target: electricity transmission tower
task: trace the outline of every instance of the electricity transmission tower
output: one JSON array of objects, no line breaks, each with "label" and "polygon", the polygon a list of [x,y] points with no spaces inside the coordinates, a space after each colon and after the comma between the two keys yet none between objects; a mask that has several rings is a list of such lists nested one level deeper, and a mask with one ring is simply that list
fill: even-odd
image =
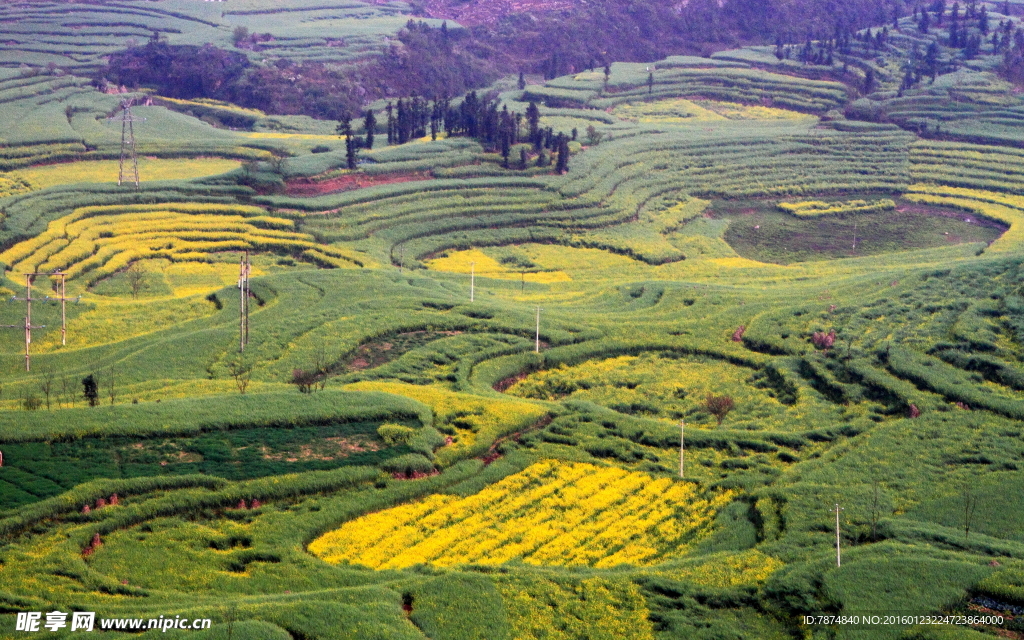
[{"label": "electricity transmission tower", "polygon": [[249,251],[246,249],[240,261],[240,272],[238,284],[240,291],[240,331],[239,340],[240,352],[244,351],[244,349],[248,342],[249,332],[249,278],[251,270],[251,265],[249,257]]},{"label": "electricity transmission tower", "polygon": [[[120,114],[109,119],[122,122],[121,148],[119,166],[118,186],[120,186],[125,182],[130,181],[134,182],[136,189],[140,189],[140,182],[133,123],[147,120],[132,115],[131,108],[135,98],[131,97],[122,101]],[[131,162],[131,172],[126,171],[126,160]]]}]

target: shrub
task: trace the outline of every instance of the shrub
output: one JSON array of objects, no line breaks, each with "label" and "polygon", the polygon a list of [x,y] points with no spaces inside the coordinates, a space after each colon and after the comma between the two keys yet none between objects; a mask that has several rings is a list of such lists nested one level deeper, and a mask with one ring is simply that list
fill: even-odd
[{"label": "shrub", "polygon": [[415,429],[404,425],[393,423],[383,423],[377,430],[378,434],[385,443],[392,445],[406,443],[416,433]]},{"label": "shrub", "polygon": [[380,465],[383,470],[393,473],[403,474],[410,477],[414,474],[419,473],[429,473],[434,471],[434,464],[426,457],[417,453],[400,456],[387,460]]}]

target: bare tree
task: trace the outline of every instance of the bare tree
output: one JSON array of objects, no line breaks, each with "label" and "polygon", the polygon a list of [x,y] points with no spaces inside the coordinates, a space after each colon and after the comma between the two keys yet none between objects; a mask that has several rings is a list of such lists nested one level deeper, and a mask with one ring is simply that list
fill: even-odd
[{"label": "bare tree", "polygon": [[316,377],[316,386],[320,391],[324,389],[328,378],[330,365],[330,359],[327,354],[325,346],[321,343],[318,347],[314,355],[314,369]]},{"label": "bare tree", "polygon": [[75,403],[75,392],[73,384],[71,380],[66,373],[62,375],[61,382],[62,399],[70,404],[73,409]]},{"label": "bare tree", "polygon": [[229,373],[235,381],[240,394],[245,394],[251,378],[252,365],[247,363],[242,360],[229,363],[228,368]]},{"label": "bare tree", "polygon": [[727,395],[717,396],[710,392],[706,397],[703,403],[703,408],[717,418],[718,425],[721,425],[727,414],[734,408],[735,404],[734,399]]},{"label": "bare tree", "polygon": [[44,395],[46,407],[48,411],[51,410],[51,395],[55,390],[56,374],[50,367],[46,367],[42,373],[42,379],[40,383],[40,388]]},{"label": "bare tree", "polygon": [[126,277],[133,299],[137,299],[140,293],[146,286],[146,282],[147,272],[139,262],[133,262],[126,271]]}]

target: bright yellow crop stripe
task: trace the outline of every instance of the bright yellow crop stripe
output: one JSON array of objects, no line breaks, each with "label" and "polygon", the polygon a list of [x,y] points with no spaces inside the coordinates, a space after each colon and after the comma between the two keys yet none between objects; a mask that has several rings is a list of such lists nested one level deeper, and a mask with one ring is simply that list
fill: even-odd
[{"label": "bright yellow crop stripe", "polygon": [[617,468],[547,460],[539,462],[469,497],[434,495],[422,500],[358,518],[310,543],[309,551],[331,563],[353,563],[377,569],[396,569],[423,563],[445,566],[469,563],[499,564],[519,558],[530,564],[607,568],[622,564],[647,565],[685,554],[692,544],[708,534],[716,512],[734,497],[734,491],[699,496],[692,485]]}]

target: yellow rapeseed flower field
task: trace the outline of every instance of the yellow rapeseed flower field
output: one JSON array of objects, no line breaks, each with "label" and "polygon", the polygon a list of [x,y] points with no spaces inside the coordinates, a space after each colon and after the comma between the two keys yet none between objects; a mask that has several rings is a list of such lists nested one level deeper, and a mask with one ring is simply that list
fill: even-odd
[{"label": "yellow rapeseed flower field", "polygon": [[612,110],[612,114],[620,118],[644,123],[677,124],[699,122],[741,120],[780,120],[813,119],[815,117],[789,110],[760,106],[751,106],[735,103],[707,100],[688,100],[680,98],[673,98],[646,102],[637,102],[618,105]]},{"label": "yellow rapeseed flower field", "polygon": [[754,586],[760,585],[773,573],[784,566],[784,562],[755,549],[736,552],[723,552],[687,559],[672,567],[670,571],[654,572],[675,579],[690,581],[703,586],[719,587]]},{"label": "yellow rapeseed flower field", "polygon": [[473,270],[477,276],[490,278],[518,280],[522,278],[528,282],[545,284],[571,281],[570,276],[563,271],[546,271],[527,273],[521,275],[519,271],[511,269],[478,249],[455,251],[444,257],[426,261],[427,267],[434,270],[452,273],[469,274]]},{"label": "yellow rapeseed flower field", "polygon": [[346,390],[379,391],[409,397],[428,405],[433,412],[437,426],[452,424],[457,418],[458,424],[471,425],[470,428],[456,427],[455,442],[438,451],[437,455],[443,463],[476,442],[478,434],[490,440],[510,432],[518,426],[527,425],[536,421],[546,412],[543,408],[533,403],[511,398],[483,398],[469,394],[459,393],[436,387],[425,386],[396,382],[365,381],[346,385]]},{"label": "yellow rapeseed flower field", "polygon": [[577,582],[525,575],[503,574],[495,577],[495,584],[504,601],[513,637],[519,640],[567,640],[584,637],[596,639],[635,640],[653,640],[654,634],[645,599],[637,584],[626,578],[599,577],[587,578]]},{"label": "yellow rapeseed flower field", "polygon": [[[32,189],[42,189],[53,186],[85,182],[102,183],[116,182],[118,177],[118,160],[95,160],[37,166],[19,170],[7,175],[13,178],[20,178],[27,182]],[[217,158],[164,159],[141,157],[139,161],[140,178],[145,181],[191,179],[224,173],[239,167],[240,161]]]},{"label": "yellow rapeseed flower field", "polygon": [[263,210],[256,207],[221,205],[193,205],[170,204],[99,207],[83,207],[49,224],[45,232],[0,254],[0,261],[10,265],[15,274],[62,269],[71,281],[86,274],[89,285],[117,272],[139,259],[164,258],[176,262],[205,262],[210,253],[241,250],[280,251],[304,255],[317,262],[317,256],[328,256],[332,263],[360,264],[345,251],[316,243],[312,236],[292,231],[295,223],[288,219],[262,215]]},{"label": "yellow rapeseed flower field", "polygon": [[445,566],[464,564],[501,564],[518,558],[530,564],[607,568],[625,564],[647,565],[686,554],[691,544],[709,534],[715,513],[735,496],[731,491],[701,495],[691,485],[618,468],[547,460],[538,463],[466,498],[434,494],[422,500],[357,518],[312,542],[308,550],[330,563],[360,564],[377,569],[396,569],[423,563]]}]

